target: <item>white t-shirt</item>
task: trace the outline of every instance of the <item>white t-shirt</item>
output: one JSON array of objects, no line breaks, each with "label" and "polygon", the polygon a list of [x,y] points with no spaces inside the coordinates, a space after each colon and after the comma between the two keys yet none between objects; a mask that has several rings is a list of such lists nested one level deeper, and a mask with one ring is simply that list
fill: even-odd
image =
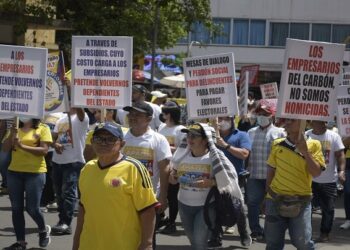
[{"label": "white t-shirt", "polygon": [[119,122],[122,126],[129,127],[129,126],[128,122],[127,117],[128,112],[123,110],[124,109],[121,108],[117,109],[117,117]]},{"label": "white t-shirt", "polygon": [[191,182],[201,179],[208,179],[212,178],[212,173],[211,160],[208,153],[203,156],[197,157],[193,157],[190,151],[182,160],[179,165],[175,169],[177,170],[178,182],[180,183],[180,187],[178,195],[178,200],[182,203],[189,206],[204,206],[207,196],[209,192],[210,188],[199,188],[191,186]]},{"label": "white t-shirt", "polygon": [[[152,122],[151,120],[150,126],[153,130],[158,131],[158,130],[162,123],[163,124],[159,119],[159,116],[162,112],[160,106],[157,105],[150,102],[144,102],[148,104],[152,107],[153,111]],[[119,121],[121,125],[125,127],[129,127],[128,118],[127,116],[128,112],[123,110],[124,109],[117,109],[117,116]]]},{"label": "white t-shirt", "polygon": [[327,166],[326,170],[322,172],[320,176],[314,178],[313,181],[319,183],[329,183],[337,181],[337,163],[335,157],[335,152],[344,149],[344,145],[343,144],[340,136],[336,133],[332,131],[327,129],[325,133],[321,135],[316,135],[312,133],[312,130],[308,130],[305,134],[311,138],[317,140],[321,142],[323,154],[325,159],[326,166]]},{"label": "white t-shirt", "polygon": [[[89,126],[89,118],[85,112],[84,120],[81,122],[76,114],[71,115],[71,123],[72,127],[70,130],[68,116],[66,115],[59,119],[55,125],[54,132],[58,134],[58,137],[56,141],[64,146],[63,154],[58,154],[54,150],[52,161],[58,164],[66,164],[76,162],[80,162],[85,163],[85,158],[84,160],[83,152],[85,145],[86,136]],[[73,139],[73,147],[72,144],[72,137]]]},{"label": "white t-shirt", "polygon": [[165,159],[171,159],[172,155],[169,144],[165,137],[151,129],[148,129],[148,131],[142,135],[137,137],[132,134],[130,130],[126,133],[124,139],[126,142],[122,150],[123,154],[130,156],[138,160],[144,164],[148,170],[151,177],[154,191],[157,195],[157,190],[159,190],[159,183],[160,173],[158,163],[159,162]]},{"label": "white t-shirt", "polygon": [[169,127],[164,124],[163,126],[163,123],[160,127],[158,132],[166,137],[167,141],[169,142],[170,146],[178,147],[183,139],[186,135],[185,133],[181,132],[181,128],[182,129],[186,128],[182,125],[178,125],[171,127]]},{"label": "white t-shirt", "polygon": [[162,123],[159,118],[159,116],[162,112],[161,107],[155,104],[150,102],[145,102],[147,103],[152,107],[153,111],[153,116],[152,120],[150,124],[150,126],[153,130],[157,131]]}]

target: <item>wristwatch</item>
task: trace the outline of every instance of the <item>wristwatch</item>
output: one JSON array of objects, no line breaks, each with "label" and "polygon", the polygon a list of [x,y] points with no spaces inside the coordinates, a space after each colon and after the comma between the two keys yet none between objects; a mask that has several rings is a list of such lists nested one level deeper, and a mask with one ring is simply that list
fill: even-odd
[{"label": "wristwatch", "polygon": [[225,148],[225,150],[228,150],[231,146],[229,143]]}]

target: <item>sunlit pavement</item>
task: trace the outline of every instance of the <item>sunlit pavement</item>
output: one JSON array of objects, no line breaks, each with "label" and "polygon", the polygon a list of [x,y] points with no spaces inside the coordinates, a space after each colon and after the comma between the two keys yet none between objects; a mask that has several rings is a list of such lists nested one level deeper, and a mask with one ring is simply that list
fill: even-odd
[{"label": "sunlit pavement", "polygon": [[[317,244],[317,249],[332,250],[350,250],[350,230],[342,230],[338,228],[343,222],[345,216],[341,197],[338,199],[335,219],[333,227],[333,231],[330,235],[331,239],[328,243]],[[7,246],[11,245],[15,240],[11,219],[11,213],[10,202],[7,196],[0,196],[0,249]],[[179,249],[190,250],[189,243],[179,222],[178,221],[177,226],[178,231],[175,235],[170,236],[159,234],[157,236],[157,250],[177,250]],[[38,249],[38,236],[36,226],[29,216],[26,213],[26,224],[27,232],[26,239],[28,243],[27,249]],[[73,235],[65,235],[63,236],[52,236],[52,240],[51,245],[47,247],[47,249],[56,250],[62,250],[71,249],[72,245]],[[241,246],[237,231],[236,229],[234,235],[225,235],[223,242],[223,249],[246,249]],[[45,216],[46,223],[52,226],[57,223],[58,217],[56,212],[47,212]],[[313,215],[313,221],[314,237],[317,238],[319,233],[320,213],[318,212]],[[265,244],[262,242],[254,242],[249,249],[258,250],[265,249]],[[290,243],[290,242],[287,238],[285,250],[295,249]],[[75,226],[76,219],[74,220],[73,229]]]}]

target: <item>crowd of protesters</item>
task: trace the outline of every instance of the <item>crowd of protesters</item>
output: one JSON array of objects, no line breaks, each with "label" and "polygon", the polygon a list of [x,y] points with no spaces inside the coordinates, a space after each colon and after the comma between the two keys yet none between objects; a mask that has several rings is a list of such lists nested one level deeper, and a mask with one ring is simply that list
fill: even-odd
[{"label": "crowd of protesters", "polygon": [[[20,117],[19,128],[10,120],[1,120],[0,125],[1,146],[0,165],[2,179],[1,194],[9,194],[11,202],[12,220],[17,241],[5,250],[26,250],[24,209],[38,225],[39,247],[47,247],[51,242],[50,234],[61,235],[73,234],[71,226],[75,212],[79,213],[73,243],[73,250],[134,249],[156,249],[156,233],[172,235],[178,230],[175,223],[178,213],[192,249],[198,250],[219,248],[222,244],[223,233],[233,233],[233,228],[217,228],[211,231],[204,220],[204,205],[210,189],[215,186],[220,191],[225,190],[246,204],[248,210],[240,209],[237,222],[241,245],[247,248],[255,241],[265,241],[267,250],[284,249],[285,233],[288,228],[292,244],[299,249],[316,249],[311,230],[319,230],[319,242],[330,242],[338,187],[344,185],[345,222],[339,227],[350,230],[350,149],[350,138],[342,138],[322,121],[307,122],[305,134],[300,132],[301,120],[275,118],[276,107],[274,103],[256,100],[250,95],[247,115],[239,118],[230,116],[194,121],[184,119],[183,109],[174,101],[167,100],[167,95],[159,91],[153,91],[153,102],[147,101],[148,89],[135,83],[132,94],[132,105],[116,110],[85,110],[72,107],[69,114],[49,114],[42,121]],[[58,212],[58,223],[51,227],[45,223],[44,212],[56,207]],[[322,213],[321,225],[319,229],[312,228],[311,212],[319,207]],[[209,215],[215,218],[214,209],[209,205]],[[259,217],[265,215],[265,226],[261,225]]]}]

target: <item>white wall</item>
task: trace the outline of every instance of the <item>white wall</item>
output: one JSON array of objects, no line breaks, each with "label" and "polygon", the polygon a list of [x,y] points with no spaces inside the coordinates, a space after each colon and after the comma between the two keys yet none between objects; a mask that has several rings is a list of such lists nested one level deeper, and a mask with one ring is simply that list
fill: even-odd
[{"label": "white wall", "polygon": [[[268,20],[267,26],[272,21],[301,22],[315,23],[342,24],[350,24],[350,0],[211,0],[212,17],[241,18],[254,19],[263,19]],[[261,70],[276,71],[281,71],[284,57],[284,48],[268,47],[241,46],[227,45],[222,46],[218,45],[210,45],[204,46],[193,45],[191,51],[192,56],[233,52],[235,56],[236,66],[239,70],[241,66],[249,64],[259,64]],[[181,45],[161,52],[166,53],[177,53],[181,52],[186,53],[187,49],[187,45]],[[345,51],[344,60],[350,61],[349,51]],[[268,34],[266,34],[266,46],[268,43]]]},{"label": "white wall", "polygon": [[350,23],[350,17],[349,13],[350,9],[350,0],[211,0],[212,16],[215,17],[226,17],[263,19],[299,21],[335,23]]}]

